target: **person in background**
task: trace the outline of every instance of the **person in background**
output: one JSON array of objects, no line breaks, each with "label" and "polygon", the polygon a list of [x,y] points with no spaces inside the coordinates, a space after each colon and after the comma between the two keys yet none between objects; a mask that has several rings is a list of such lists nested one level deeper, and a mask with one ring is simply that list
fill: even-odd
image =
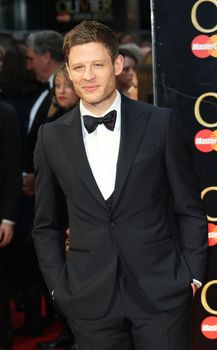
[{"label": "person in background", "polygon": [[65,64],[62,64],[56,71],[54,75],[54,82],[53,93],[54,91],[52,102],[48,112],[48,117],[47,121],[52,121],[57,119],[77,104],[79,99],[74,90],[73,85],[68,75],[68,73]]},{"label": "person in background", "polygon": [[[22,247],[22,253],[19,264],[24,266],[22,276],[24,288],[25,308],[25,323],[23,328],[16,330],[16,335],[26,335],[34,337],[38,337],[43,334],[45,322],[42,318],[41,310],[42,280],[34,247],[32,243],[31,233],[33,224],[34,216],[35,195],[34,190],[34,178],[33,155],[39,126],[45,122],[52,99],[53,78],[55,70],[59,67],[63,60],[62,43],[63,45],[63,37],[60,33],[50,30],[44,30],[29,34],[26,41],[27,68],[29,72],[33,73],[40,84],[42,88],[31,106],[27,120],[25,139],[24,155],[22,173],[22,204],[18,230],[26,238]],[[53,318],[53,315],[48,318]]]},{"label": "person in background", "polygon": [[[63,46],[69,74],[80,103],[63,117],[51,123],[46,123],[40,128],[35,152],[36,206],[33,236],[40,267],[52,298],[64,314],[77,342],[79,350],[190,350],[191,313],[193,297],[203,281],[207,255],[207,220],[200,194],[198,181],[184,132],[171,109],[157,107],[129,99],[116,90],[116,77],[123,69],[123,56],[119,55],[119,45],[115,35],[110,28],[96,21],[83,21],[72,29],[65,37]],[[65,231],[69,224],[70,231],[70,248],[67,257],[65,250]],[[175,223],[178,229],[174,233]]]},{"label": "person in background", "polygon": [[137,60],[135,56],[134,56],[132,52],[126,49],[120,48],[119,50],[119,54],[123,56],[124,60],[124,64],[122,72],[116,77],[117,87],[118,91],[122,93],[124,95],[128,97],[132,98],[136,100],[138,98],[137,85],[136,69],[137,65]]},{"label": "person in background", "polygon": [[12,350],[13,333],[12,328],[10,310],[10,287],[9,289],[11,275],[8,272],[8,267],[10,264],[10,259],[9,248],[13,239],[14,231],[14,226],[17,222],[20,195],[21,181],[21,170],[20,147],[19,127],[17,117],[14,109],[9,105],[1,101],[0,102],[0,350]]},{"label": "person in background", "polygon": [[150,45],[147,42],[148,47],[147,50],[134,42],[128,42],[130,43],[121,44],[118,48],[125,50],[130,51],[132,55],[136,58],[137,63],[136,68],[136,72],[133,77],[132,84],[128,91],[128,97],[137,100],[145,102],[153,103],[153,87],[152,66],[150,60],[152,56],[151,49]]},{"label": "person in background", "polygon": [[133,43],[128,43],[119,45],[119,49],[125,49],[131,52],[136,59],[137,63],[137,64],[141,64],[143,56],[141,49],[137,44],[132,42]]},{"label": "person in background", "polygon": [[41,83],[35,79],[34,73],[29,71],[27,67],[26,47],[23,45],[15,45],[9,47],[6,49],[2,65],[2,69],[0,73],[0,95],[2,99],[6,102],[10,104],[15,108],[19,123],[20,129],[22,148],[23,162],[24,164],[25,150],[25,141],[26,137],[29,114],[33,104],[41,93],[43,87]]},{"label": "person in background", "polygon": [[151,46],[147,46],[147,49],[145,54],[141,47],[141,49],[143,52],[143,57],[141,62],[138,66],[137,72],[138,84],[138,98],[140,101],[147,102],[151,104],[153,104],[153,70],[152,57],[152,53]]},{"label": "person in background", "polygon": [[[139,43],[141,44],[139,45],[143,58],[142,62],[146,62],[146,56],[150,56],[150,55],[152,52],[152,44],[151,40],[145,40]],[[150,58],[147,58],[147,62],[149,59]],[[150,63],[152,62],[148,62],[146,63]]]},{"label": "person in background", "polygon": [[27,38],[27,68],[35,73],[36,79],[44,84],[44,92],[43,90],[33,105],[30,112],[28,126],[26,170],[25,168],[26,175],[24,179],[24,193],[28,196],[34,195],[34,185],[33,162],[33,155],[39,126],[46,120],[52,99],[53,80],[55,71],[63,63],[63,53],[62,49],[63,41],[63,36],[58,32],[50,30],[45,30],[29,34]]},{"label": "person in background", "polygon": [[[13,251],[10,262],[13,267],[11,277],[13,284],[13,297],[16,303],[17,309],[24,309],[25,313],[25,325],[34,329],[34,333],[36,328],[40,327],[41,319],[41,314],[39,305],[40,299],[40,294],[33,293],[33,290],[40,290],[39,271],[32,252],[31,236],[29,232],[29,225],[31,225],[31,217],[28,212],[29,208],[29,203],[25,196],[21,196],[13,243],[10,250]],[[0,82],[1,96],[3,100],[13,106],[16,111],[17,118],[19,123],[19,128],[21,143],[21,159],[22,165],[21,172],[24,171],[26,162],[26,139],[29,114],[32,106],[38,97],[42,90],[41,83],[36,80],[33,73],[27,69],[26,46],[17,44],[7,48],[4,58],[2,68],[0,75]],[[20,332],[20,330],[15,330],[15,332]]]}]

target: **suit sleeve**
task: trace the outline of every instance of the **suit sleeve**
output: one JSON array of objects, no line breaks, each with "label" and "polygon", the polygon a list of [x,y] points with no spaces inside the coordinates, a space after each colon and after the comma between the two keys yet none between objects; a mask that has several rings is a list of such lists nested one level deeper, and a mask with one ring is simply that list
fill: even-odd
[{"label": "suit sleeve", "polygon": [[64,196],[47,159],[45,148],[43,140],[45,127],[44,125],[39,129],[39,133],[34,155],[35,175],[36,180],[35,185],[35,196],[36,200],[34,225],[33,232],[33,239],[35,246],[40,268],[50,291],[54,288],[55,283],[65,262],[65,231],[68,225],[67,214]]},{"label": "suit sleeve", "polygon": [[198,178],[195,170],[193,166],[193,160],[185,138],[184,131],[174,116],[171,116],[168,120],[167,130],[166,153],[166,164],[170,189],[171,189],[175,219],[178,229],[179,240],[184,257],[193,277],[199,281],[203,281],[207,255],[207,241],[208,237],[207,228],[207,222],[202,200],[200,197],[200,188]]}]

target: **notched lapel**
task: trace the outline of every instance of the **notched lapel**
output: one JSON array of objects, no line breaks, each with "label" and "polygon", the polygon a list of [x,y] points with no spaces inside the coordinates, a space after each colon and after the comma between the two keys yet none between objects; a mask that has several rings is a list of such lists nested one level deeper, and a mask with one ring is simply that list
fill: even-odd
[{"label": "notched lapel", "polygon": [[120,147],[117,165],[116,180],[114,195],[113,204],[113,209],[117,202],[123,188],[125,184],[126,179],[130,169],[134,161],[135,156],[145,131],[151,112],[148,110],[135,108],[132,103],[127,100],[127,103],[122,102],[121,115],[122,113],[121,122],[121,136]]},{"label": "notched lapel", "polygon": [[69,160],[69,166],[72,165],[80,177],[87,188],[92,194],[95,198],[98,201],[107,209],[108,209],[105,201],[99,189],[95,180],[88,161],[83,140],[81,125],[79,108],[77,105],[70,113],[64,121],[60,121],[60,135],[65,152]]}]

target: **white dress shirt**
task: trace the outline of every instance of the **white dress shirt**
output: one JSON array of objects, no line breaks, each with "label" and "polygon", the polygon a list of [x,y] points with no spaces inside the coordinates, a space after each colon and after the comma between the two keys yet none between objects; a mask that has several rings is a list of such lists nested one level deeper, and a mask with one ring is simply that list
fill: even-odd
[{"label": "white dress shirt", "polygon": [[89,115],[99,117],[94,115],[84,107],[82,101],[80,101],[80,106],[82,130],[85,148],[87,156],[93,175],[98,186],[105,200],[109,198],[113,192],[115,187],[116,173],[116,169],[119,150],[120,138],[121,114],[121,97],[119,92],[117,90],[117,95],[115,100],[112,104],[104,113],[101,117],[113,110],[117,111],[116,123],[113,132],[107,129],[104,124],[99,124],[95,131],[89,134],[86,129],[83,122],[83,115]]}]

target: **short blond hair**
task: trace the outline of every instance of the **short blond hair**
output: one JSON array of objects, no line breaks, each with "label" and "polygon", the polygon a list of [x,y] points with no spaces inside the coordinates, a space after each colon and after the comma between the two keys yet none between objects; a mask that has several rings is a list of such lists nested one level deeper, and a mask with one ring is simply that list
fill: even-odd
[{"label": "short blond hair", "polygon": [[99,22],[95,21],[82,21],[81,23],[74,27],[71,31],[66,34],[64,39],[63,50],[66,62],[68,62],[69,53],[71,48],[75,46],[87,43],[94,42],[98,42],[103,44],[107,48],[113,64],[119,53],[119,46],[117,38],[114,32],[107,26]]}]

